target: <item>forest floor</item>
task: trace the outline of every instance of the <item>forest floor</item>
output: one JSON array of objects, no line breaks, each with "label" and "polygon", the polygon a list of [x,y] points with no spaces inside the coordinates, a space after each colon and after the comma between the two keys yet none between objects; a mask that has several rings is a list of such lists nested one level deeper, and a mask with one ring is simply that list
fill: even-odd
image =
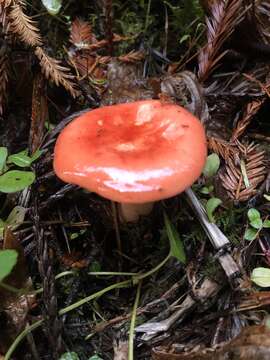
[{"label": "forest floor", "polygon": [[[269,114],[270,110],[270,6],[268,0],[146,0],[48,1],[0,0],[0,247],[0,359],[123,360],[270,359],[270,325],[268,313],[270,301],[270,238],[269,234],[270,184],[269,168],[270,138]],[[62,182],[55,174],[53,168],[54,145],[59,133],[84,111],[144,99],[155,99],[184,106],[202,121],[207,134],[208,156],[203,173],[192,187],[193,193],[207,211],[202,216],[187,193],[157,202],[151,214],[141,217],[137,223],[124,223],[119,220],[116,204],[78,186]]]}]

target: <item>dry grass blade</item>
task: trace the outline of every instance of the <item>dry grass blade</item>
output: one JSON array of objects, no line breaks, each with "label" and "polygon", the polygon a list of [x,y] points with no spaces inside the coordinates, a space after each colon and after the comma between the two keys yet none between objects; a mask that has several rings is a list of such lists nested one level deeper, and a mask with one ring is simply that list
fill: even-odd
[{"label": "dry grass blade", "polygon": [[13,33],[17,34],[23,42],[30,46],[40,46],[42,43],[41,36],[35,22],[23,12],[23,10],[21,6],[17,4],[16,4],[14,5],[13,5],[11,10],[9,14],[9,17],[12,25],[11,29]]},{"label": "dry grass blade", "polygon": [[241,10],[242,0],[225,0],[223,1],[217,1],[212,5],[211,10],[211,17],[206,17],[207,33],[207,45],[200,51],[198,60],[199,62],[199,67],[198,76],[201,81],[204,81],[214,69],[217,65],[221,58],[224,56],[225,52],[219,53],[223,44],[233,32],[236,25],[241,19]]},{"label": "dry grass blade", "polygon": [[60,65],[60,61],[53,58],[48,55],[44,51],[41,47],[36,47],[35,53],[39,60],[42,71],[47,79],[52,80],[58,87],[60,84],[74,97],[78,96],[80,93],[76,88],[75,90],[75,85],[73,81],[74,76],[69,73],[70,70],[66,67]]},{"label": "dry grass blade", "polygon": [[258,185],[262,183],[266,176],[265,157],[264,151],[260,151],[254,143],[248,145],[244,145],[239,142],[236,143],[238,155],[235,159],[231,158],[227,158],[224,172],[219,174],[223,186],[227,191],[229,197],[234,200],[241,201],[246,201],[256,194]]},{"label": "dry grass blade", "polygon": [[0,49],[0,115],[2,115],[4,110],[4,106],[7,98],[7,88],[9,73],[9,60],[7,55],[5,46],[3,45]]},{"label": "dry grass blade", "polygon": [[78,18],[73,21],[71,26],[70,37],[69,39],[71,43],[77,47],[77,48],[82,49],[89,46],[92,42],[95,42],[93,38],[92,31],[92,29],[89,23]]}]

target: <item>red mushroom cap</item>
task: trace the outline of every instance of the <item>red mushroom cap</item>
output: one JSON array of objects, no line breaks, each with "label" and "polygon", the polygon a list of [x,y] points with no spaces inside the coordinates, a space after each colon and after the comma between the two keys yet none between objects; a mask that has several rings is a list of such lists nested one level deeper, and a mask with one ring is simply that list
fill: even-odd
[{"label": "red mushroom cap", "polygon": [[72,121],[61,133],[58,138],[55,146],[54,169],[59,178],[66,182],[76,184],[111,200],[124,203],[141,203],[159,200],[173,196],[180,193],[192,184],[200,175],[205,163],[207,151],[205,132],[199,120],[186,110],[178,105],[165,103],[155,100],[147,100],[104,107],[90,111]]}]

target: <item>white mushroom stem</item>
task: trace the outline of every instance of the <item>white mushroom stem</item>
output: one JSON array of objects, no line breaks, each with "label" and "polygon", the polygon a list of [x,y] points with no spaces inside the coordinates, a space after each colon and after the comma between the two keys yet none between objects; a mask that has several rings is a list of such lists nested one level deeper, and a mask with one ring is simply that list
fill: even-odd
[{"label": "white mushroom stem", "polygon": [[147,215],[152,211],[154,202],[148,202],[146,203],[135,203],[137,204],[129,203],[120,203],[118,207],[119,211],[119,215],[122,222],[134,222],[138,221],[139,217]]}]

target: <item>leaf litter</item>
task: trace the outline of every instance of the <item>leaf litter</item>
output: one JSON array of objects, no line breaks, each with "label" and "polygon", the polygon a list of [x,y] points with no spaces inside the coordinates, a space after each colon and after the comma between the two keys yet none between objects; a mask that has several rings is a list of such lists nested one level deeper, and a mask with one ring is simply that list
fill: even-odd
[{"label": "leaf litter", "polygon": [[[1,219],[9,219],[12,208],[22,210],[15,220],[1,220],[10,226],[1,241],[2,248],[15,249],[19,254],[19,260],[11,275],[2,282],[10,288],[1,287],[0,323],[6,334],[1,337],[0,351],[7,360],[13,356],[19,359],[46,357],[59,359],[61,355],[75,358],[132,359],[133,352],[138,359],[224,359],[228,358],[268,359],[268,318],[262,310],[269,304],[268,280],[269,252],[269,235],[267,229],[269,213],[269,126],[267,119],[269,108],[269,23],[270,9],[267,1],[211,0],[139,2],[99,1],[94,4],[70,2],[61,6],[55,15],[35,16],[45,10],[40,0],[31,4],[15,0],[1,0],[0,5],[0,105],[2,138],[1,145],[1,175],[16,171],[14,166],[21,166],[26,176],[24,183],[13,191],[9,191],[11,183],[3,181]],[[119,224],[109,201],[57,180],[52,170],[53,145],[60,130],[84,109],[148,98],[156,98],[181,104],[201,118],[206,127],[209,152],[214,159],[190,193],[160,202],[149,217],[143,218],[135,225]],[[7,153],[16,155],[11,170],[6,171]],[[251,228],[258,230],[252,240],[245,239],[245,231]],[[250,220],[250,208],[259,212],[256,224]],[[132,348],[128,348],[129,330],[135,333]],[[32,164],[31,157],[41,149],[37,159]],[[139,298],[135,284],[141,285]],[[183,19],[191,17],[190,24]]]}]

